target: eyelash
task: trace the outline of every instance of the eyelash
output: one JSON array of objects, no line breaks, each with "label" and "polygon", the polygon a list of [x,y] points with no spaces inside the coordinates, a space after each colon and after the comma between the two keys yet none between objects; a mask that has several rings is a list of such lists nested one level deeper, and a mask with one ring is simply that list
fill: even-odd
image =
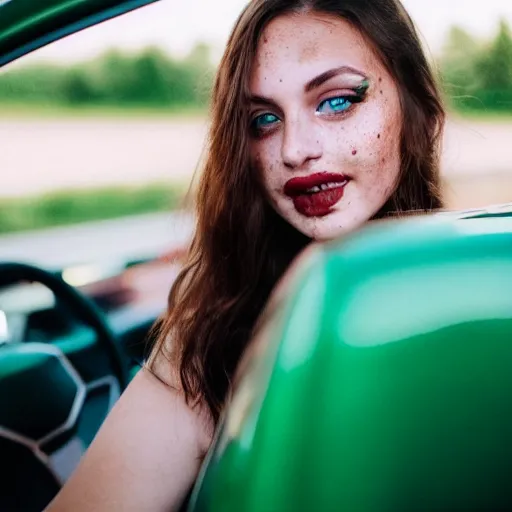
[{"label": "eyelash", "polygon": [[[255,117],[251,122],[251,129],[256,135],[270,131],[279,120],[278,116],[269,112],[266,112]],[[354,104],[359,102],[362,100],[356,95],[346,95],[342,96],[336,96],[323,100],[319,105],[317,109],[317,114],[322,106],[342,99],[342,105],[348,104],[348,106],[341,110],[331,112],[333,113],[323,114],[329,117],[341,116],[346,114],[352,108]],[[268,116],[276,120],[265,126],[257,126],[257,121]]]}]

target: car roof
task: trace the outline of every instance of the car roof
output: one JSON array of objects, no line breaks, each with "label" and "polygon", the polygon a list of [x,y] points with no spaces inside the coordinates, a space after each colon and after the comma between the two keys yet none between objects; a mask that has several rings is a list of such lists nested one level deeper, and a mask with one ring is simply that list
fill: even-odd
[{"label": "car roof", "polygon": [[159,0],[0,0],[0,67],[26,54],[61,38]]}]

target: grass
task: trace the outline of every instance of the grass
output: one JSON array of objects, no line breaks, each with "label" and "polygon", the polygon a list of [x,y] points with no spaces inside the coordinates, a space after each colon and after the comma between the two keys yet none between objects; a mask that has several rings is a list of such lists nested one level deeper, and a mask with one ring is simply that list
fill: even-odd
[{"label": "grass", "polygon": [[70,106],[46,104],[35,104],[25,103],[21,104],[0,102],[0,119],[26,118],[27,119],[41,118],[48,119],[55,118],[59,119],[64,118],[111,118],[115,117],[132,118],[197,118],[204,118],[208,113],[207,107],[180,106],[170,107],[161,107],[135,106],[127,107],[105,106],[101,105],[93,106],[74,107]]},{"label": "grass", "polygon": [[73,224],[82,222],[112,219],[131,215],[169,211],[181,207],[187,190],[183,184],[153,183],[145,186],[121,187],[114,187],[60,191],[33,196],[13,199],[0,199],[0,234],[26,231]]},{"label": "grass", "polygon": [[512,123],[512,112],[500,111],[476,110],[471,110],[467,110],[459,111],[449,111],[450,117],[465,120],[484,122],[495,123]]}]

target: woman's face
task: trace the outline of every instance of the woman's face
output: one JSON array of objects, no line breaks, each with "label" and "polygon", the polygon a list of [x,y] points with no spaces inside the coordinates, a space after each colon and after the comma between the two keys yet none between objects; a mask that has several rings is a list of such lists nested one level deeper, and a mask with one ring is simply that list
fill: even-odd
[{"label": "woman's face", "polygon": [[285,15],[272,20],[261,36],[250,81],[251,103],[251,125],[250,152],[252,162],[261,173],[268,198],[277,212],[300,232],[316,240],[328,240],[361,225],[381,209],[395,188],[400,166],[400,145],[401,113],[397,88],[393,80],[360,32],[342,19],[322,14],[306,13]]}]

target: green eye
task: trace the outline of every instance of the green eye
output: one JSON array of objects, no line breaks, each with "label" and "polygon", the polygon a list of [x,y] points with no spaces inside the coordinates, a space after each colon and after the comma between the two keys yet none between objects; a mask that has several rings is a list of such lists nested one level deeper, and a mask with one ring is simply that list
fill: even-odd
[{"label": "green eye", "polygon": [[257,117],[253,120],[252,125],[256,130],[267,127],[279,121],[278,117],[275,115],[270,113],[266,113]]},{"label": "green eye", "polygon": [[318,112],[327,113],[334,113],[344,111],[348,109],[353,103],[346,97],[336,97],[323,101],[318,108]]}]

